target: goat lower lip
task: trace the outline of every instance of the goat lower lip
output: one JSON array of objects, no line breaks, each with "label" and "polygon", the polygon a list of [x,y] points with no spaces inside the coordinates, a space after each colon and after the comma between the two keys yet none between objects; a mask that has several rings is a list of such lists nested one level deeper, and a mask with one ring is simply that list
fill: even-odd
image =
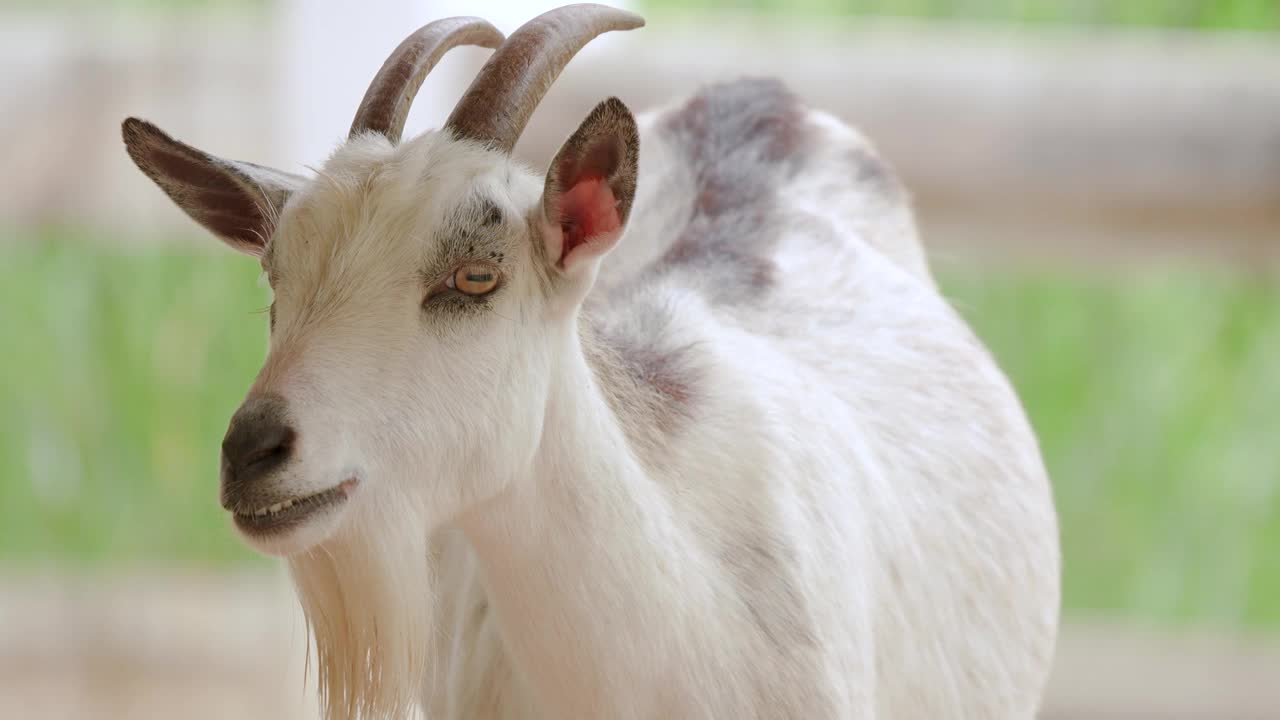
[{"label": "goat lower lip", "polygon": [[[283,501],[267,507],[243,512],[237,511],[233,513],[235,525],[243,531],[256,535],[272,534],[290,529],[301,524],[308,518],[315,514],[344,503],[356,482],[353,477],[336,486],[309,496]],[[289,507],[281,507],[287,503]]]}]

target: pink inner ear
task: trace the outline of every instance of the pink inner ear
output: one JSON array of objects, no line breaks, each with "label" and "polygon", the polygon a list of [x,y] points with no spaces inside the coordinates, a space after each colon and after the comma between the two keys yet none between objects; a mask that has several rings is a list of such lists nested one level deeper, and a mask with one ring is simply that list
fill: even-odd
[{"label": "pink inner ear", "polygon": [[603,178],[587,176],[580,180],[561,196],[560,203],[561,228],[563,233],[563,243],[559,264],[563,267],[567,258],[580,246],[587,245],[594,239],[616,231],[620,228],[621,222],[617,209],[617,201],[611,189]]}]

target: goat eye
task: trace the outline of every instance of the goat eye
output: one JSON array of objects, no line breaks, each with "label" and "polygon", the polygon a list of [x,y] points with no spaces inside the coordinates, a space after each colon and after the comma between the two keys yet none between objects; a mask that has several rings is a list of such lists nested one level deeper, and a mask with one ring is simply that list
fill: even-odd
[{"label": "goat eye", "polygon": [[486,265],[476,264],[467,264],[457,269],[451,279],[450,285],[455,289],[464,294],[474,296],[484,295],[494,290],[499,280],[494,269]]}]

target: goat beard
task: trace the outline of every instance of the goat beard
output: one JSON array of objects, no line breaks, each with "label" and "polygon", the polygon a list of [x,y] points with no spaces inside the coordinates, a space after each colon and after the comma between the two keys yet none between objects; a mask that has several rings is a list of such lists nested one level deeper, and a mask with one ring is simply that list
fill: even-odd
[{"label": "goat beard", "polygon": [[307,621],[309,639],[314,644],[320,705],[326,719],[408,717],[421,699],[431,659],[432,615],[435,602],[435,571],[423,508],[412,498],[403,496],[363,505],[361,516],[348,518],[337,534],[317,547],[289,559],[289,569]]}]

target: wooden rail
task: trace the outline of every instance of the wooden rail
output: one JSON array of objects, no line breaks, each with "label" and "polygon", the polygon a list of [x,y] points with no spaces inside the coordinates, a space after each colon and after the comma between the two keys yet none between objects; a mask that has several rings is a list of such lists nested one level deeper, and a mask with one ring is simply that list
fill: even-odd
[{"label": "wooden rail", "polygon": [[[701,83],[746,74],[779,75],[808,101],[858,125],[900,172],[917,203],[927,241],[936,248],[983,248],[998,254],[1105,257],[1172,252],[1255,261],[1280,259],[1280,37],[1055,33],[1028,35],[969,28],[847,22],[799,25],[717,18],[656,18],[642,32],[623,35],[573,63],[536,114],[519,152],[540,165],[597,100],[616,93],[638,110],[668,101]],[[37,19],[0,25],[0,65],[30,69],[0,76],[0,217],[11,223],[66,221],[115,226],[137,236],[139,227],[190,228],[186,221],[130,167],[119,147],[118,122],[126,113],[139,112],[216,152],[299,168],[322,157],[289,158],[290,122],[321,125],[321,136],[340,140],[349,117],[308,117],[280,110],[281,89],[293,84],[276,49],[282,31],[267,18],[244,21],[223,17],[209,22],[134,20],[104,33],[97,22],[50,23]],[[457,87],[432,77],[422,105],[450,102]],[[484,58],[483,52],[462,51],[450,77],[464,75]]]}]

